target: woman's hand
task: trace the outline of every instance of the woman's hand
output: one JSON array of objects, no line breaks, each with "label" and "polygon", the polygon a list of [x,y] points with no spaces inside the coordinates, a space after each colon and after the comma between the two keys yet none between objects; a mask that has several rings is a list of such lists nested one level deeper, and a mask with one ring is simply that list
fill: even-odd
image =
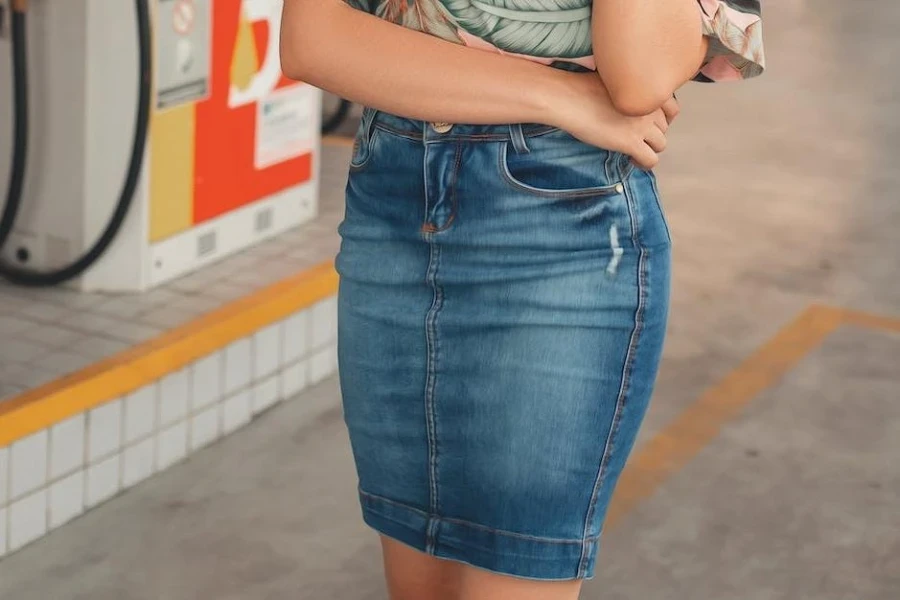
[{"label": "woman's hand", "polygon": [[667,143],[666,135],[669,125],[679,113],[678,101],[673,97],[659,108],[646,116],[631,117],[623,115],[616,110],[605,87],[596,73],[575,73],[560,71],[565,92],[551,104],[551,124],[560,127],[585,142],[595,146],[629,155],[638,166],[645,169],[651,169],[659,163],[659,154],[665,150]]}]

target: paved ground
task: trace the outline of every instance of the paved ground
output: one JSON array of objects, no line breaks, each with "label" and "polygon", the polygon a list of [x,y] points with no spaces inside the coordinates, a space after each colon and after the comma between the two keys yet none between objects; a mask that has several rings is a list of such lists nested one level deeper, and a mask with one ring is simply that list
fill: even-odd
[{"label": "paved ground", "polygon": [[[890,0],[870,0],[864,7],[835,0],[784,0],[767,5],[769,73],[758,81],[742,85],[694,86],[679,95],[685,107],[659,175],[676,244],[672,325],[656,399],[643,431],[629,489],[641,502],[619,502],[619,516],[606,535],[598,578],[586,587],[585,600],[651,599],[832,600],[894,600],[900,596],[900,368],[900,333],[845,325],[819,340],[814,320],[791,325],[780,346],[763,346],[814,302],[900,318],[900,206],[896,191],[900,184],[900,81],[895,64],[900,53],[900,5]],[[268,414],[254,425],[0,563],[0,597],[17,600],[384,599],[375,541],[359,522],[353,473],[337,403],[337,385],[331,381]],[[328,171],[330,196],[340,195],[341,151],[333,150]],[[673,427],[684,411],[702,411],[704,428]]]}]

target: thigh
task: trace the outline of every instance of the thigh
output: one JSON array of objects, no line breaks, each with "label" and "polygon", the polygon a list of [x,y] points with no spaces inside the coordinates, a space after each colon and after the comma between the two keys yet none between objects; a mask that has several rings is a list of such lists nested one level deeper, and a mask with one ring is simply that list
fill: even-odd
[{"label": "thigh", "polygon": [[382,536],[381,540],[386,582],[391,600],[458,600],[463,567],[461,563],[439,559],[389,538]]},{"label": "thigh", "polygon": [[[435,506],[443,521],[437,531],[439,552],[452,557],[463,547],[482,562],[495,561],[508,573],[542,573],[547,579],[582,579],[593,574],[602,526],[611,494],[632,448],[651,397],[660,360],[668,310],[670,247],[650,175],[636,171],[621,184],[594,195],[573,187],[558,195],[524,193],[521,187],[499,186],[495,171],[473,169],[461,175],[458,185],[458,217],[450,229],[436,237],[441,307],[435,321],[433,375]],[[467,164],[496,165],[490,146],[482,146]],[[567,186],[564,176],[556,183]]]},{"label": "thigh", "polygon": [[513,578],[468,566],[462,563],[435,558],[390,539],[382,537],[382,548],[387,586],[391,600],[578,600],[582,581],[544,582]]},{"label": "thigh", "polygon": [[339,229],[342,241],[335,265],[340,275],[338,302],[338,359],[344,414],[349,430],[362,491],[418,507],[428,507],[427,452],[422,395],[425,384],[425,342],[423,332],[425,316],[433,301],[433,291],[424,284],[430,251],[420,232],[423,220],[422,165],[423,148],[409,140],[378,129],[359,133],[346,192],[345,215]]},{"label": "thigh", "polygon": [[[494,170],[486,170],[483,177],[474,169],[459,178],[459,219],[441,236],[438,272],[442,302],[435,333],[437,341],[435,400],[439,507],[447,516],[497,529],[552,540],[590,540],[598,537],[606,498],[630,450],[650,399],[663,346],[669,298],[669,246],[649,174],[635,171],[619,188],[593,196],[571,187],[571,195],[528,194],[519,187],[505,187]],[[498,159],[482,156],[478,164],[497,165]],[[497,149],[486,146],[475,150],[486,154]],[[567,186],[564,175],[558,175],[557,186]],[[455,493],[469,485],[470,493]]]}]

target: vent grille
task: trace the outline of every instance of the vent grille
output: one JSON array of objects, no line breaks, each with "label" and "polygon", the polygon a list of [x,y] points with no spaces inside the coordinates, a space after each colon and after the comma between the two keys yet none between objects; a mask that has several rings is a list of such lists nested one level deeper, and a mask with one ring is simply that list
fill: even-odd
[{"label": "vent grille", "polygon": [[256,215],[255,222],[255,231],[258,233],[263,232],[271,228],[273,223],[273,211],[271,207],[260,210]]},{"label": "vent grille", "polygon": [[197,257],[205,257],[215,252],[217,248],[217,235],[215,229],[199,236],[197,239]]}]

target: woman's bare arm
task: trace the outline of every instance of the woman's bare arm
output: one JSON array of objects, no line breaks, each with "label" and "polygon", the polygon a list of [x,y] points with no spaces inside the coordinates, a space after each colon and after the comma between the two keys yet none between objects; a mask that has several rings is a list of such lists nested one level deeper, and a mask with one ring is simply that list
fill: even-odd
[{"label": "woman's bare arm", "polygon": [[456,123],[489,124],[534,122],[563,128],[587,143],[628,154],[641,166],[653,167],[665,145],[666,120],[678,112],[674,101],[646,116],[629,117],[617,112],[601,80],[594,73],[576,74],[513,57],[469,48],[401,27],[345,5],[341,0],[285,0],[281,42],[282,67],[288,77],[298,79],[364,105],[409,118]]},{"label": "woman's bare arm", "polygon": [[617,109],[624,114],[637,115],[650,113],[670,98],[676,89],[695,75],[701,66],[708,48],[708,39],[703,35],[700,10],[697,0],[593,0],[593,45],[598,71]]},{"label": "woman's bare arm", "polygon": [[285,0],[281,45],[282,67],[289,77],[302,80],[356,102],[402,116],[424,120],[486,124],[520,122],[545,122],[553,119],[554,103],[569,93],[563,74],[536,63],[464,47],[398,26],[345,5],[341,0]]}]

